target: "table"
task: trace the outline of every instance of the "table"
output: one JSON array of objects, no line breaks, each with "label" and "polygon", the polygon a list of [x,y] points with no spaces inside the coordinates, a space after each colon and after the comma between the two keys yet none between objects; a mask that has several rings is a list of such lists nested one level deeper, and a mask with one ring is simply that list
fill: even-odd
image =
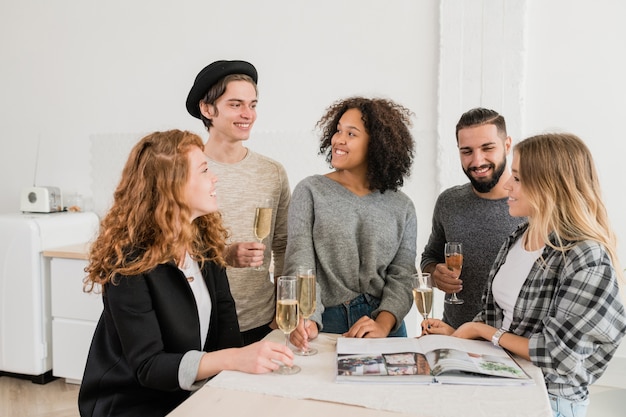
[{"label": "table", "polygon": [[[240,416],[259,415],[277,415],[271,411],[290,410],[290,414],[301,417],[330,415],[355,416],[380,416],[469,417],[473,416],[488,417],[518,416],[539,417],[552,415],[541,371],[530,362],[517,358],[521,366],[534,380],[536,384],[527,386],[503,387],[468,385],[436,385],[335,383],[336,335],[322,334],[310,344],[320,350],[317,355],[306,357],[296,356],[295,362],[303,369],[300,373],[293,375],[282,375],[274,374],[252,375],[234,371],[223,371],[171,413],[170,417],[218,415]],[[284,341],[284,335],[277,330],[268,335],[266,339],[278,342]]]}]

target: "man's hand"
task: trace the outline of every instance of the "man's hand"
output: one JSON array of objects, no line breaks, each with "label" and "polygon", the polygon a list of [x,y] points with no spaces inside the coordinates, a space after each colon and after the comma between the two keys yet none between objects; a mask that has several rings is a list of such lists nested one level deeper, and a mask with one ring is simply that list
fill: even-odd
[{"label": "man's hand", "polygon": [[230,266],[239,268],[256,267],[263,265],[264,257],[265,245],[257,242],[236,242],[229,245],[226,249],[225,261]]},{"label": "man's hand", "polygon": [[463,287],[462,286],[463,281],[459,279],[459,272],[448,269],[445,263],[441,263],[436,265],[435,269],[430,273],[433,278],[434,284],[438,288],[444,292],[448,294],[457,293],[461,291]]}]

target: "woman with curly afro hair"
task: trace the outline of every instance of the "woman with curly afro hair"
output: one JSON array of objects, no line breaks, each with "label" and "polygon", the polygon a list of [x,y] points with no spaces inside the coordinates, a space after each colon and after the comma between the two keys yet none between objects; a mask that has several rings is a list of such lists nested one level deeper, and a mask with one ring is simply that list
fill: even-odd
[{"label": "woman with curly afro hair", "polygon": [[397,103],[385,99],[354,97],[333,103],[316,125],[321,130],[320,153],[324,155],[334,170],[324,175],[314,175],[304,179],[295,187],[289,209],[286,272],[294,273],[299,265],[308,265],[316,270],[318,296],[316,309],[305,330],[302,321],[291,335],[291,341],[296,347],[307,348],[309,340],[315,338],[319,331],[342,334],[348,337],[374,337],[407,336],[403,320],[412,305],[411,276],[415,271],[417,220],[414,206],[409,197],[399,190],[410,171],[414,153],[414,143],[410,130],[412,112]]}]

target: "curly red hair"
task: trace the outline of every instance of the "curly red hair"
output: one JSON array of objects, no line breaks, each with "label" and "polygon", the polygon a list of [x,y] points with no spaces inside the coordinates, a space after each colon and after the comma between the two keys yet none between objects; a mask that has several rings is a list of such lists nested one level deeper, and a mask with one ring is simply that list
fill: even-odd
[{"label": "curly red hair", "polygon": [[90,249],[88,266],[85,270],[88,274],[84,282],[84,291],[91,292],[97,286],[114,281],[116,275],[137,275],[153,269],[156,265],[169,262],[178,263],[185,250],[195,259],[203,262],[213,261],[225,266],[223,255],[228,234],[222,223],[220,212],[211,213],[197,218],[192,222],[190,210],[184,199],[184,188],[189,176],[189,151],[195,147],[204,148],[200,137],[190,132],[177,130],[162,132],[155,132],[141,139],[132,149],[115,192],[112,206],[101,222],[99,234]]}]

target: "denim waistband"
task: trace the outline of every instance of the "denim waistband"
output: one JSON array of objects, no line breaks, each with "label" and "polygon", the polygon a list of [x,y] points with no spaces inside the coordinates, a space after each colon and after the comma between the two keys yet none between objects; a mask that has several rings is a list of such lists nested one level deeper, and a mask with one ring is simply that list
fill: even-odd
[{"label": "denim waistband", "polygon": [[358,296],[348,301],[343,302],[342,304],[346,306],[353,306],[362,304],[375,305],[379,305],[380,303],[380,299],[376,297],[374,297],[368,294],[359,294]]}]

